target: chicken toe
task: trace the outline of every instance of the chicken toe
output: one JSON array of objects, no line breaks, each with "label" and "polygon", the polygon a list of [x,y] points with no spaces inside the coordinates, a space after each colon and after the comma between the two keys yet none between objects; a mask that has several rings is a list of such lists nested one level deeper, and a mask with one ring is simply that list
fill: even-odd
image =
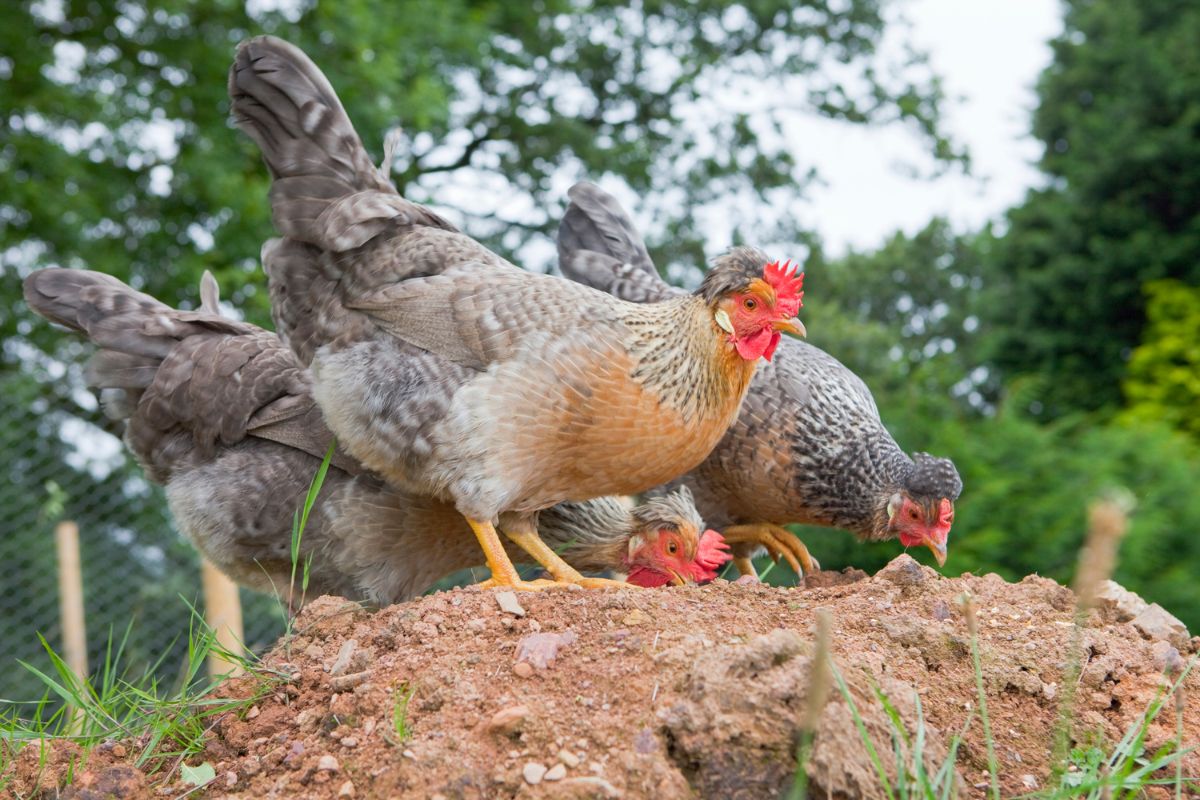
[{"label": "chicken toe", "polygon": [[576,585],[590,589],[615,588],[628,588],[629,584],[623,582],[598,578],[586,578],[542,541],[532,523],[523,520],[514,524],[505,525],[504,532],[507,537],[528,553],[559,583]]},{"label": "chicken toe", "polygon": [[[766,523],[730,526],[722,532],[726,542],[733,546],[736,552],[743,550],[737,545],[751,545],[764,547],[773,560],[783,557],[799,577],[819,571],[820,566],[817,560],[811,556],[807,548],[801,540],[782,526]],[[733,560],[741,574],[757,575],[748,555],[740,555]]]}]

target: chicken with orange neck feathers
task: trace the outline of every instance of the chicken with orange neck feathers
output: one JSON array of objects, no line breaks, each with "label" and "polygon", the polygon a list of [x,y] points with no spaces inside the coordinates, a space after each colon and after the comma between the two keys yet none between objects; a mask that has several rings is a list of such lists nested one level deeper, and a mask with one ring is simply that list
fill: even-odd
[{"label": "chicken with orange neck feathers", "polygon": [[[737,566],[744,573],[754,572],[749,555],[762,544],[775,556],[785,556],[799,574],[817,567],[803,544],[781,526],[792,522],[844,528],[865,540],[899,539],[905,547],[929,547],[940,566],[947,557],[947,543],[962,482],[952,461],[922,453],[905,455],[883,424],[870,391],[860,378],[830,355],[804,341],[783,341],[777,359],[756,373],[738,419],[704,463],[667,485],[690,487],[707,522],[721,529],[734,548]],[[593,184],[579,183],[569,191],[571,202],[558,231],[560,267],[566,276],[634,302],[655,303],[687,293],[662,281],[632,221],[614,198]]]},{"label": "chicken with orange neck feathers", "polygon": [[278,332],[313,369],[315,399],[346,452],[394,486],[451,501],[473,529],[493,571],[488,586],[542,587],[519,580],[503,550],[495,527],[544,565],[558,583],[604,585],[580,576],[537,537],[537,513],[559,502],[639,492],[672,479],[703,461],[736,417],[758,361],[772,356],[783,332],[800,333],[801,277],[752,248],[739,248],[718,259],[697,292],[642,306],[553,276],[520,271],[427,209],[405,200],[372,164],[328,80],[300,50],[279,40],[263,36],[241,44],[228,81],[234,120],[260,147],[273,179],[270,204],[281,238],[265,245],[263,255]]}]

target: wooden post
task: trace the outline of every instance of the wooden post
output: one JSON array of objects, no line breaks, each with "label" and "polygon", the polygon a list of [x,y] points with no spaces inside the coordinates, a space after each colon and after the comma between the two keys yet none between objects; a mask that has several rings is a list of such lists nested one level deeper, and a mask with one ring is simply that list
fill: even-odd
[{"label": "wooden post", "polygon": [[[82,576],[78,525],[72,521],[60,521],[55,528],[55,538],[59,577],[60,619],[64,660],[82,685],[88,678],[86,631],[85,623]],[[80,733],[83,720],[77,708],[70,708],[68,730],[72,733]]]},{"label": "wooden post", "polygon": [[[205,617],[208,624],[215,632],[216,643],[231,654],[240,655],[244,653],[244,641],[243,622],[238,587],[206,559],[202,559],[202,581],[205,605]],[[209,654],[208,667],[211,676],[225,675],[232,677],[242,674],[243,668],[240,663],[226,659],[214,651]]]}]

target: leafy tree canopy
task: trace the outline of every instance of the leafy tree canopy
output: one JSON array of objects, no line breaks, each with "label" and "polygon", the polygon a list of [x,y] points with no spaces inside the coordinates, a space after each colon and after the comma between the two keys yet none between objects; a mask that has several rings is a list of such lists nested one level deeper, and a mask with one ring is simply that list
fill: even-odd
[{"label": "leafy tree canopy", "polygon": [[1009,213],[1009,231],[999,242],[992,284],[991,320],[999,333],[993,355],[998,366],[1009,376],[1031,371],[1045,377],[1043,394],[1033,400],[1033,410],[1055,417],[1072,409],[1091,410],[1117,406],[1127,360],[1141,338],[1146,316],[1142,284],[1167,277],[1200,284],[1200,47],[1200,5],[1183,0],[1069,0],[1063,33],[1053,43],[1054,60],[1041,77],[1033,131],[1046,147],[1040,163],[1050,182]]}]

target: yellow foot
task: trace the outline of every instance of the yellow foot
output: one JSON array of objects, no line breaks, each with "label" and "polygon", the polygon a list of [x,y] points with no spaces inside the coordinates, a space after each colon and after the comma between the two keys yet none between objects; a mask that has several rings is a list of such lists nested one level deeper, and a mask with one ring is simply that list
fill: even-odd
[{"label": "yellow foot", "polygon": [[586,589],[617,589],[640,588],[622,581],[601,578],[581,577],[579,580],[571,582]]},{"label": "yellow foot", "polygon": [[543,579],[538,579],[531,581],[527,581],[520,579],[513,581],[500,581],[493,577],[475,584],[482,589],[506,589],[516,591],[540,591],[552,588],[570,587],[572,583]]},{"label": "yellow foot", "polygon": [[[811,556],[806,546],[794,535],[780,526],[765,523],[730,526],[721,533],[729,545],[744,544],[763,546],[774,561],[784,558],[799,577],[819,571],[820,566],[817,560]],[[735,563],[741,573],[754,575],[755,573],[748,557],[735,558]]]},{"label": "yellow foot", "polygon": [[748,575],[757,578],[757,573],[752,560],[749,556],[740,556],[733,559],[734,564],[740,575],[744,576]]}]

